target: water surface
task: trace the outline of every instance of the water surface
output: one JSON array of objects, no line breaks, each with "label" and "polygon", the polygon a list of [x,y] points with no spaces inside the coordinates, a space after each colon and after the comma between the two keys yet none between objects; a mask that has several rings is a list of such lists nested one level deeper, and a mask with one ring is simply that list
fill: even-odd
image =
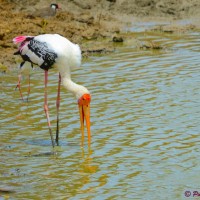
[{"label": "water surface", "polygon": [[[5,74],[1,74],[1,115],[0,166],[1,187],[16,191],[12,193],[0,193],[1,199],[68,199],[72,200],[83,199],[101,200],[108,199],[184,199],[184,192],[188,190],[192,192],[196,190],[200,192],[199,182],[200,178],[199,172],[200,124],[200,93],[199,46],[200,42],[199,33],[178,34],[138,33],[139,40],[152,39],[167,47],[163,50],[143,50],[135,48],[134,43],[128,42],[111,54],[98,57],[91,57],[83,63],[82,68],[73,71],[72,76],[74,81],[87,87],[92,92],[91,114],[92,128],[91,126],[92,140],[91,150],[89,152],[86,141],[84,148],[80,146],[79,118],[76,99],[62,87],[61,94],[60,121],[60,146],[55,148],[56,153],[52,154],[51,144],[43,108],[44,93],[43,70],[34,70],[31,76],[31,92],[29,102],[21,102],[18,91],[14,91],[17,81],[17,70],[12,70]],[[56,115],[55,103],[58,77],[56,70],[52,70],[49,77],[48,94],[49,99],[50,115],[55,133]],[[28,77],[24,76],[22,82],[23,91],[26,96]]]}]

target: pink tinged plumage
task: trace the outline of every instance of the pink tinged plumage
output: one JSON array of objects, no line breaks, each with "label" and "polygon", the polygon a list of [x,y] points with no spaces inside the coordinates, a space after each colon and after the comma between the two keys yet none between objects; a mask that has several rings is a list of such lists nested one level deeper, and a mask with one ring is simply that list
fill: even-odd
[{"label": "pink tinged plumage", "polygon": [[24,41],[28,38],[32,37],[34,36],[18,36],[13,39],[14,44],[22,43]]},{"label": "pink tinged plumage", "polygon": [[26,41],[27,36],[18,36],[14,38],[13,41],[16,45],[17,44],[23,42],[25,39]]}]

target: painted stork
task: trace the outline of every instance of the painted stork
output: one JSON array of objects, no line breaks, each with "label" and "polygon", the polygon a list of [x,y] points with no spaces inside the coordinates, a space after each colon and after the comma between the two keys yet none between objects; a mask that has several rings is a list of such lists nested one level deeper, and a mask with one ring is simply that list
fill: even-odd
[{"label": "painted stork", "polygon": [[[44,70],[45,78],[44,82],[45,86],[44,101],[44,109],[46,116],[48,124],[49,131],[51,139],[52,145],[54,147],[56,142],[57,146],[59,143],[59,117],[60,95],[60,90],[61,80],[63,85],[66,89],[74,94],[77,100],[79,109],[80,119],[80,124],[82,139],[82,146],[84,139],[84,120],[86,123],[88,138],[88,146],[91,142],[90,123],[90,106],[91,96],[89,91],[84,86],[77,84],[71,80],[71,74],[70,72],[72,67],[79,67],[81,64],[81,51],[79,46],[69,41],[69,40],[58,34],[42,34],[44,35],[32,36],[18,36],[13,39],[13,43],[18,44],[18,51],[13,54],[22,56],[23,61],[20,66],[23,68],[23,64],[26,62],[37,65]],[[59,72],[59,77],[57,95],[56,105],[57,115],[57,120],[56,137],[55,142],[53,137],[49,114],[47,95],[48,71],[53,67],[57,68]]]}]

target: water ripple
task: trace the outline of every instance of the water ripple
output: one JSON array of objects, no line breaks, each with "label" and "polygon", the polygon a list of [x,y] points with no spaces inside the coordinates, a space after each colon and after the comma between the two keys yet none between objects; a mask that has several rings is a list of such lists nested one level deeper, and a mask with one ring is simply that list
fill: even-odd
[{"label": "water ripple", "polygon": [[[30,198],[48,199],[127,199],[181,199],[185,190],[198,188],[199,180],[196,176],[199,164],[199,132],[200,128],[199,121],[200,114],[199,103],[200,94],[199,83],[199,34],[190,34],[173,36],[167,35],[162,39],[159,35],[150,36],[170,49],[162,51],[155,51],[139,50],[131,46],[124,46],[112,54],[101,57],[93,57],[88,61],[83,63],[82,68],[73,71],[72,76],[74,81],[89,88],[92,94],[91,110],[92,140],[91,152],[87,150],[87,141],[83,149],[80,148],[80,136],[78,111],[76,99],[62,87],[61,92],[60,123],[60,135],[61,145],[56,148],[57,154],[48,155],[39,153],[51,151],[49,134],[43,109],[44,95],[43,74],[42,70],[36,70],[31,76],[31,93],[29,102],[23,102],[19,100],[19,92],[14,90],[17,80],[17,75],[14,71],[4,75],[2,83],[1,128],[1,167],[0,171],[4,185],[13,186],[17,192],[14,199]],[[49,105],[53,131],[55,133],[56,119],[56,110],[55,106],[58,75],[53,69],[50,73],[48,89]],[[27,89],[27,80],[25,76],[22,80],[22,89],[25,96]],[[43,155],[33,157],[29,155]]]}]

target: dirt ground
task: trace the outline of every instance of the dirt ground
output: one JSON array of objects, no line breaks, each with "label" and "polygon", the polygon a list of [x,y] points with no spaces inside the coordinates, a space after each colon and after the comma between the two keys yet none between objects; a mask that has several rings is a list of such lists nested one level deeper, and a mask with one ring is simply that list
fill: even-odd
[{"label": "dirt ground", "polygon": [[[58,33],[70,39],[71,41],[80,45],[84,54],[88,54],[92,52],[96,52],[109,51],[111,47],[102,45],[101,42],[94,43],[108,37],[112,40],[113,36],[119,36],[126,24],[138,19],[144,18],[147,20],[152,20],[152,18],[158,20],[161,18],[167,21],[168,20],[187,19],[192,17],[196,18],[200,17],[200,0],[120,0],[57,0],[53,1],[47,0],[0,0],[0,51],[1,55],[0,60],[0,68],[4,69],[17,61],[12,54],[16,51],[16,47],[12,42],[12,38],[18,35],[35,35],[47,33]],[[34,12],[37,10],[50,5],[52,3],[57,3],[61,8],[54,17],[44,18],[34,16]],[[86,45],[86,41],[93,41]]]}]

